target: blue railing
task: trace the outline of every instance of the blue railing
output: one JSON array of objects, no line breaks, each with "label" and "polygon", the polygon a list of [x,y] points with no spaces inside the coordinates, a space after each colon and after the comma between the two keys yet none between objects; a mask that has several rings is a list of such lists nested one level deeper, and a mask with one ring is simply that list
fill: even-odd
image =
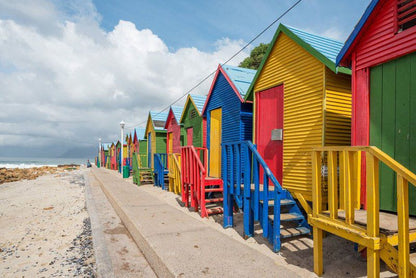
[{"label": "blue railing", "polygon": [[154,154],[154,171],[155,183],[154,181],[155,186],[160,186],[163,190],[167,189],[165,187],[164,177],[167,172],[167,154],[165,153],[157,153],[159,154]]},{"label": "blue railing", "polygon": [[[274,251],[280,250],[280,207],[281,193],[284,192],[281,186],[257,150],[255,145],[249,141],[240,141],[242,142],[222,143],[223,174],[224,186],[224,222],[223,224],[224,228],[233,227],[233,200],[243,210],[244,216],[244,235],[251,238],[254,234],[254,221],[260,221],[263,231],[263,236],[269,239],[272,242]],[[273,221],[269,222],[269,203],[270,199],[274,201]],[[270,190],[269,185],[274,187]],[[262,172],[262,179],[259,177]]]}]

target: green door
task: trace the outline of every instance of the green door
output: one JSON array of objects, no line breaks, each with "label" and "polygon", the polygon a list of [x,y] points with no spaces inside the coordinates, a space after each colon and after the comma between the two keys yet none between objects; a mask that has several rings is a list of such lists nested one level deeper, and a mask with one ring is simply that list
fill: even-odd
[{"label": "green door", "polygon": [[[370,77],[370,144],[378,147],[411,171],[416,173],[416,52],[390,62],[371,68]],[[379,179],[380,185],[380,209],[388,211],[396,211],[396,174],[381,162]],[[409,191],[409,209],[411,214],[416,216],[416,189],[410,184]]]}]

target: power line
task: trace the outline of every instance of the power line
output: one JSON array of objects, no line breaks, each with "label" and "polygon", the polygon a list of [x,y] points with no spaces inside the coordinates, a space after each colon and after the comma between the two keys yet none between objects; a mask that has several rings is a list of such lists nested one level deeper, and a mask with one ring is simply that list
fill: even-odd
[{"label": "power line", "polygon": [[[223,63],[220,65],[225,65],[233,59],[262,35],[276,23],[299,4],[303,0],[298,0],[277,18],[259,33],[252,39],[247,43],[238,51],[234,54],[227,60]],[[209,74],[184,94],[178,98],[166,107],[160,111],[155,115],[158,115],[170,108],[170,106],[171,106],[175,104],[190,93],[204,82],[214,74],[215,74],[217,70],[215,70]],[[132,128],[140,125],[146,123],[147,119],[135,125],[127,125],[127,128]]]}]

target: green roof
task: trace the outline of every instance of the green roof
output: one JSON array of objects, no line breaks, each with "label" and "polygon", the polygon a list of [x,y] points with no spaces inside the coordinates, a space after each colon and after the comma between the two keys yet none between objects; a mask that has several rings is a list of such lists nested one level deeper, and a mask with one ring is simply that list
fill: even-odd
[{"label": "green roof", "polygon": [[254,78],[249,87],[245,100],[253,100],[253,94],[254,86],[275,44],[280,33],[282,32],[302,47],[313,56],[334,72],[338,72],[347,74],[351,74],[351,70],[343,67],[336,67],[335,61],[336,57],[343,45],[342,43],[335,40],[316,35],[291,27],[280,24],[276,31],[274,36],[266,52]]}]

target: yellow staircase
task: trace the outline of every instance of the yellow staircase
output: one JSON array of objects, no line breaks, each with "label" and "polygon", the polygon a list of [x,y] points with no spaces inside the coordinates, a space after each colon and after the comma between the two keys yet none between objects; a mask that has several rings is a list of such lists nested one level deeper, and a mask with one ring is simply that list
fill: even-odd
[{"label": "yellow staircase", "polygon": [[182,155],[173,153],[174,154],[168,154],[168,159],[169,171],[168,175],[169,179],[169,190],[170,192],[174,192],[176,194],[181,194],[181,156]]},{"label": "yellow staircase", "polygon": [[[308,221],[313,226],[314,248],[314,270],[317,275],[323,275],[323,249],[322,245],[323,230],[359,244],[367,249],[367,277],[379,277],[380,269],[380,258],[384,261],[390,269],[402,277],[416,277],[416,267],[410,260],[414,258],[410,253],[410,243],[416,240],[416,219],[409,219],[409,184],[416,186],[416,175],[376,147],[370,146],[362,147],[326,147],[314,148],[312,155],[312,192],[313,208],[312,213],[308,215]],[[384,213],[379,211],[379,162],[384,164],[395,172],[397,177],[397,214]],[[366,177],[367,211],[360,210],[361,166],[361,158],[365,155]]]}]

